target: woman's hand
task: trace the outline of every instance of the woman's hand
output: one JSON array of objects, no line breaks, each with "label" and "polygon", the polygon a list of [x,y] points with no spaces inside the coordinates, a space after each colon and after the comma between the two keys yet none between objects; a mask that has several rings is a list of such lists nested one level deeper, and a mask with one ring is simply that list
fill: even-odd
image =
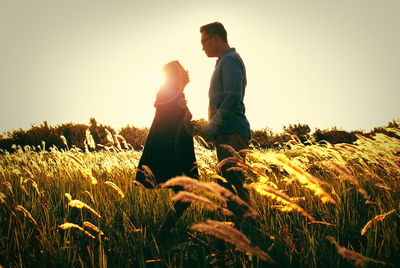
[{"label": "woman's hand", "polygon": [[190,81],[188,71],[186,70],[177,62],[176,66],[178,71],[178,76],[179,80],[178,81],[178,85],[181,90],[183,90]]}]

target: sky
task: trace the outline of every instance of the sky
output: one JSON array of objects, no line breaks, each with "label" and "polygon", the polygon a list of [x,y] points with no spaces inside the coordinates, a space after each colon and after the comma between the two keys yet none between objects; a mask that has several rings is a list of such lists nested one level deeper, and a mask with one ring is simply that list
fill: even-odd
[{"label": "sky", "polygon": [[328,129],[334,126],[347,131],[356,130],[368,131],[400,117],[400,15],[400,0],[322,0],[204,1],[157,0],[137,1],[72,0],[68,1],[42,0],[0,0],[0,133],[42,124],[45,120],[52,126],[70,122],[88,124],[92,116],[100,123],[119,129],[128,125],[147,128],[151,125],[155,111],[153,104],[160,84],[160,74],[162,66],[172,60],[178,60],[189,72],[191,82],[184,90],[194,119],[207,118],[208,90],[216,59],[207,57],[201,49],[199,27],[205,24],[216,21],[223,23],[228,33],[228,45],[235,48],[245,62],[248,82],[245,95],[246,115],[253,130],[268,127],[277,132],[289,124],[307,124],[312,128]]}]

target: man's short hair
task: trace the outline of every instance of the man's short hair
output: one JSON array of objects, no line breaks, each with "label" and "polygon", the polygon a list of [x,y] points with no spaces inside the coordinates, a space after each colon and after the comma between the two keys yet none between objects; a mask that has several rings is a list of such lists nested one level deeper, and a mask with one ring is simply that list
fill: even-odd
[{"label": "man's short hair", "polygon": [[203,33],[203,32],[207,35],[211,37],[212,36],[217,35],[225,42],[227,42],[227,33],[223,25],[219,22],[214,22],[201,26],[200,28],[200,32]]}]

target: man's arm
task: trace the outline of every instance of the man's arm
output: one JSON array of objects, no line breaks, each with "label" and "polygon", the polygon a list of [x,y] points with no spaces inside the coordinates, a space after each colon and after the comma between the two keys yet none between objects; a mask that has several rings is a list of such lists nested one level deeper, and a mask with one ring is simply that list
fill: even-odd
[{"label": "man's arm", "polygon": [[220,130],[235,114],[241,112],[240,107],[240,103],[241,103],[244,85],[244,76],[242,63],[237,59],[229,58],[222,63],[221,69],[223,84],[223,99],[220,105],[216,108],[216,112],[208,126],[206,130],[206,134],[212,136],[216,135]]}]

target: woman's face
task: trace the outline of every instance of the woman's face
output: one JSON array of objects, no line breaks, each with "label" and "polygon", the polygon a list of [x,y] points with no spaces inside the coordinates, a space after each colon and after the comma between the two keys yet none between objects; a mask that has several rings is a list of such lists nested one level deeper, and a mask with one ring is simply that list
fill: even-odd
[{"label": "woman's face", "polygon": [[182,68],[181,67],[180,74],[180,78],[181,86],[184,87],[188,84],[190,80],[189,79],[188,71]]}]

